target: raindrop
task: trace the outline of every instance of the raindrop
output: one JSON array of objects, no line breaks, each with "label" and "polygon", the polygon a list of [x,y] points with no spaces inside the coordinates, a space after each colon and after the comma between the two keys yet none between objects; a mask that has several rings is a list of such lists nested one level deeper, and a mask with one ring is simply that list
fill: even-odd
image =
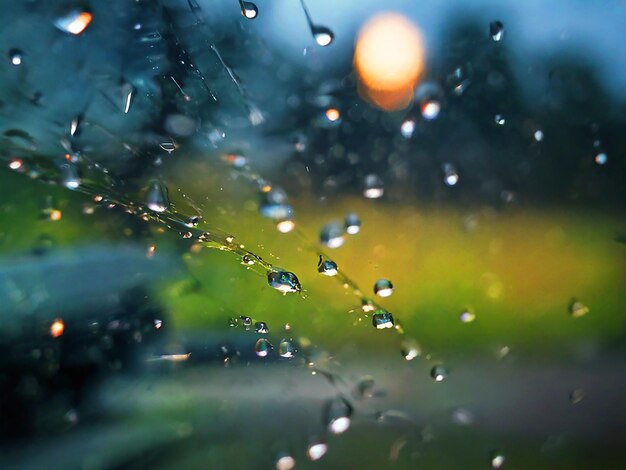
[{"label": "raindrop", "polygon": [[79,35],[85,30],[92,20],[92,15],[89,8],[85,7],[83,3],[81,6],[75,4],[58,16],[54,23],[57,28],[64,32],[75,35]]},{"label": "raindrop", "polygon": [[298,133],[294,138],[293,142],[295,151],[299,153],[305,152],[306,148],[306,136],[302,133]]},{"label": "raindrop", "polygon": [[473,322],[476,318],[476,316],[474,312],[469,309],[467,309],[462,312],[459,316],[460,321],[464,323],[468,323]]},{"label": "raindrop", "polygon": [[131,107],[133,98],[136,92],[136,91],[133,85],[127,82],[122,82],[121,86],[122,102],[123,106],[122,107],[124,113],[128,113]]},{"label": "raindrop", "polygon": [[505,119],[502,114],[497,114],[494,116],[494,120],[497,125],[502,126],[506,123]]},{"label": "raindrop", "polygon": [[265,217],[276,221],[291,220],[293,217],[293,210],[291,205],[287,204],[287,194],[280,188],[273,188],[263,194],[263,199],[259,207],[260,214]]},{"label": "raindrop", "polygon": [[73,136],[78,136],[80,132],[80,126],[82,122],[83,117],[80,113],[72,119],[70,125],[70,136],[75,137]]},{"label": "raindrop", "polygon": [[159,329],[161,328],[163,324],[162,320],[158,319],[155,319],[153,323],[154,323],[154,327],[157,329]]},{"label": "raindrop", "polygon": [[569,307],[569,311],[570,315],[574,318],[578,318],[584,316],[589,312],[589,308],[581,302],[575,299],[571,301]]},{"label": "raindrop", "polygon": [[307,449],[306,454],[309,459],[313,461],[319,460],[326,454],[328,450],[328,446],[324,441],[316,439],[311,441]]},{"label": "raindrop", "polygon": [[163,142],[159,144],[160,148],[170,154],[177,149],[177,146],[175,142],[169,141],[171,142]]},{"label": "raindrop", "polygon": [[340,434],[348,430],[351,424],[351,418],[353,411],[352,407],[343,397],[338,397],[327,402],[325,413],[326,413],[326,420],[328,431],[332,434]]},{"label": "raindrop", "polygon": [[252,323],[252,319],[248,316],[241,315],[240,318],[242,324],[246,329],[247,330],[251,327]]},{"label": "raindrop", "polygon": [[77,167],[73,164],[68,162],[60,165],[61,184],[67,188],[73,190],[77,189],[80,185],[80,180]]},{"label": "raindrop", "polygon": [[366,198],[373,199],[380,198],[384,193],[384,185],[382,179],[378,175],[374,174],[370,174],[365,177],[363,194]]},{"label": "raindrop", "polygon": [[597,154],[594,159],[595,163],[599,165],[605,165],[607,162],[608,161],[608,157],[606,153],[602,152],[601,152]]},{"label": "raindrop", "polygon": [[500,21],[494,21],[489,24],[489,33],[494,42],[499,42],[503,39],[504,31],[504,27],[502,22]]},{"label": "raindrop", "polygon": [[270,271],[267,276],[268,280],[268,284],[273,288],[283,293],[283,294],[290,293],[296,293],[301,291],[301,286],[298,279],[295,274],[287,271]]},{"label": "raindrop", "polygon": [[383,310],[380,310],[372,316],[372,320],[373,326],[377,329],[385,329],[394,327],[394,320],[392,314]]},{"label": "raindrop", "polygon": [[402,136],[407,139],[411,138],[415,130],[416,126],[415,120],[412,118],[406,118],[402,123],[400,127],[400,131]]},{"label": "raindrop", "polygon": [[269,329],[266,323],[264,322],[256,322],[255,325],[255,332],[257,333],[264,334],[269,333]]},{"label": "raindrop", "polygon": [[338,269],[337,265],[334,261],[330,260],[324,260],[320,254],[318,265],[318,272],[330,277],[334,276],[338,273]]},{"label": "raindrop", "polygon": [[421,348],[415,340],[409,339],[404,339],[401,344],[401,352],[403,357],[408,361],[410,361],[422,354],[421,353]]},{"label": "raindrop", "polygon": [[457,184],[459,179],[459,176],[455,166],[450,163],[445,163],[443,166],[444,179],[444,183],[448,186],[453,186]]},{"label": "raindrop", "polygon": [[306,6],[304,0],[300,0],[308,24],[311,32],[317,44],[323,47],[330,45],[334,39],[334,34],[329,28],[322,26],[314,24]]},{"label": "raindrop", "polygon": [[265,338],[262,338],[258,339],[255,345],[255,352],[258,357],[264,357],[268,356],[269,352],[272,348],[273,347],[269,341]]},{"label": "raindrop", "polygon": [[544,136],[544,134],[542,130],[536,130],[534,134],[534,138],[537,142],[541,142],[543,140]]},{"label": "raindrop", "polygon": [[569,399],[572,404],[576,404],[580,402],[584,397],[584,390],[581,388],[577,388],[570,392],[569,397]]},{"label": "raindrop", "polygon": [[294,221],[290,219],[286,219],[278,222],[276,226],[278,231],[282,233],[288,233],[294,230],[296,225]]},{"label": "raindrop", "polygon": [[504,465],[505,461],[505,455],[500,452],[493,452],[491,458],[491,464],[492,468],[497,469],[501,468]]},{"label": "raindrop", "polygon": [[253,19],[257,17],[258,13],[258,7],[254,3],[247,1],[239,0],[240,7],[241,9],[241,13],[245,18],[249,19]]},{"label": "raindrop", "polygon": [[286,339],[282,339],[279,344],[278,348],[278,352],[281,357],[286,358],[290,358],[294,357],[295,351],[295,349],[291,341],[291,340]]},{"label": "raindrop", "polygon": [[23,61],[24,55],[22,51],[18,49],[11,49],[9,52],[9,59],[12,65],[17,66],[21,65]]},{"label": "raindrop", "polygon": [[441,365],[437,365],[432,368],[430,374],[433,379],[437,382],[441,382],[446,379],[449,373],[447,369],[443,366]]},{"label": "raindrop", "polygon": [[277,456],[276,462],[276,470],[291,470],[295,467],[296,463],[295,458],[288,454],[282,453]]},{"label": "raindrop", "polygon": [[342,246],[345,242],[343,226],[336,222],[332,222],[324,226],[320,234],[320,242],[324,245],[330,248],[338,248]]},{"label": "raindrop", "polygon": [[384,279],[378,279],[374,285],[374,293],[381,297],[388,297],[392,295],[393,291],[393,285],[390,280]]},{"label": "raindrop", "polygon": [[252,256],[248,255],[244,255],[242,258],[242,263],[245,265],[250,266],[255,264],[255,262]]},{"label": "raindrop", "polygon": [[347,234],[352,235],[359,233],[361,226],[361,222],[357,214],[353,213],[348,213],[345,218],[345,230]]},{"label": "raindrop", "polygon": [[146,204],[149,209],[156,212],[163,212],[168,209],[170,204],[168,196],[168,192],[166,186],[158,180],[152,180],[149,184],[147,192],[146,200]]}]

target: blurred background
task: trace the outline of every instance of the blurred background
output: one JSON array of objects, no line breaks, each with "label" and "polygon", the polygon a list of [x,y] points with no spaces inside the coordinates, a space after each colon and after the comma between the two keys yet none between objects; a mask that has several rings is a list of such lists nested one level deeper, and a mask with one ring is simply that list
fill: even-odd
[{"label": "blurred background", "polygon": [[626,4],[617,0],[600,4],[579,2],[407,1],[188,0],[84,2],[18,1],[4,4],[0,43],[0,468],[277,468],[624,468],[626,428],[626,219],[626,53],[623,49]]}]

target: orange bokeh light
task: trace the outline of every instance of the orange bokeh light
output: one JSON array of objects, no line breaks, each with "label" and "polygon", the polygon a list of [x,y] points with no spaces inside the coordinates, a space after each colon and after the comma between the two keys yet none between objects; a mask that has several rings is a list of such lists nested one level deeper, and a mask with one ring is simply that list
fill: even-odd
[{"label": "orange bokeh light", "polygon": [[425,63],[425,47],[419,28],[401,14],[388,12],[377,15],[369,20],[361,29],[358,36],[354,55],[354,65],[359,78],[359,89],[362,95],[384,110],[394,110],[406,108],[412,102],[415,87],[423,74]]},{"label": "orange bokeh light", "polygon": [[85,30],[92,20],[92,14],[88,12],[82,12],[76,16],[66,27],[67,31],[75,35],[79,35]]},{"label": "orange bokeh light", "polygon": [[53,338],[56,338],[62,335],[64,331],[65,327],[64,323],[62,319],[57,319],[51,324],[50,329],[50,333]]}]

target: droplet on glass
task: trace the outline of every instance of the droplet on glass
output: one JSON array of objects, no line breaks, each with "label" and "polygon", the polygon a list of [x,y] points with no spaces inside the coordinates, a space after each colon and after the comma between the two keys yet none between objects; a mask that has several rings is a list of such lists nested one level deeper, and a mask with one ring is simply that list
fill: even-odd
[{"label": "droplet on glass", "polygon": [[460,321],[464,323],[468,323],[473,322],[476,318],[476,316],[474,312],[469,309],[467,309],[462,312],[459,316]]},{"label": "droplet on glass", "polygon": [[494,42],[499,42],[503,39],[504,31],[504,27],[502,22],[500,21],[494,21],[489,24],[489,33]]},{"label": "droplet on glass", "polygon": [[269,333],[269,329],[266,323],[264,322],[256,322],[255,325],[255,332],[257,333],[264,334]]},{"label": "droplet on glass", "polygon": [[276,461],[276,470],[291,470],[295,468],[296,462],[295,458],[290,455],[285,453],[278,454]]},{"label": "droplet on glass", "polygon": [[500,452],[493,452],[491,458],[491,464],[492,468],[497,469],[502,468],[505,462],[505,455]]},{"label": "droplet on glass", "polygon": [[338,269],[337,265],[334,261],[330,260],[324,260],[320,254],[318,265],[318,272],[330,277],[334,276],[338,273]]},{"label": "droplet on glass", "polygon": [[570,314],[573,318],[577,318],[581,317],[585,315],[589,312],[589,308],[581,302],[575,299],[571,301],[568,309]]},{"label": "droplet on glass", "polygon": [[9,52],[9,59],[12,65],[17,66],[21,65],[22,64],[24,55],[22,51],[18,49],[11,49]]},{"label": "droplet on glass", "polygon": [[345,229],[346,233],[350,235],[354,235],[360,232],[361,222],[357,214],[353,213],[348,213],[345,218]]},{"label": "droplet on glass", "polygon": [[242,324],[246,329],[247,330],[251,327],[252,323],[252,318],[248,316],[242,315],[238,318],[241,320]]},{"label": "droplet on glass", "polygon": [[331,400],[327,403],[325,412],[328,431],[332,434],[340,434],[348,430],[351,424],[351,418],[353,411],[352,406],[342,397],[337,397]]},{"label": "droplet on glass", "polygon": [[255,344],[255,352],[258,357],[267,357],[270,351],[273,347],[269,341],[265,338],[259,338]]},{"label": "droplet on glass", "polygon": [[80,132],[80,126],[82,122],[83,116],[80,114],[76,115],[71,121],[70,126],[70,136],[75,137],[73,136],[78,136]]},{"label": "droplet on glass", "polygon": [[448,75],[446,80],[448,84],[452,89],[453,93],[458,96],[462,95],[466,90],[469,86],[471,82],[470,80],[471,70],[469,66],[460,66],[455,69]]},{"label": "droplet on glass", "polygon": [[242,258],[242,264],[249,266],[256,264],[252,256],[248,255],[244,255]]},{"label": "droplet on glass", "polygon": [[[286,339],[282,339],[279,344],[278,351],[279,355],[284,358],[290,358],[294,357],[295,349],[291,340]],[[290,328],[284,328],[287,330]]]},{"label": "droplet on glass", "polygon": [[303,0],[301,0],[301,4],[306,17],[307,22],[309,26],[311,32],[317,44],[323,47],[330,45],[334,39],[334,34],[329,28],[322,26],[314,24],[311,18],[307,8]]},{"label": "droplet on glass", "polygon": [[494,117],[494,120],[497,125],[502,126],[506,123],[504,116],[500,114],[496,114]]},{"label": "droplet on glass", "polygon": [[366,398],[371,398],[374,396],[375,380],[371,375],[367,375],[360,378],[356,384],[354,394],[356,397],[361,399]]},{"label": "droplet on glass", "polygon": [[243,155],[234,153],[230,153],[222,156],[222,160],[228,164],[236,168],[241,168],[245,167],[247,163],[247,158]]},{"label": "droplet on glass", "polygon": [[569,399],[572,404],[576,404],[580,402],[584,397],[584,390],[581,388],[577,388],[570,392],[569,397]]},{"label": "droplet on glass", "polygon": [[378,175],[374,174],[370,174],[365,177],[363,194],[366,198],[373,199],[379,198],[383,196],[384,192],[384,185],[382,179]]},{"label": "droplet on glass", "polygon": [[159,329],[161,328],[163,324],[162,320],[158,319],[155,319],[153,323],[154,323],[154,325],[155,329]]},{"label": "droplet on glass", "polygon": [[159,144],[160,148],[170,154],[177,149],[177,145],[175,142],[171,141],[169,142],[163,142]]},{"label": "droplet on glass", "polygon": [[381,297],[390,297],[393,293],[393,285],[390,280],[384,279],[378,279],[374,285],[374,293]]},{"label": "droplet on glass", "polygon": [[[261,215],[270,219],[278,221],[285,220],[289,220],[293,219],[293,208],[287,203],[288,199],[287,195],[282,188],[271,188],[271,186],[266,185],[260,189],[263,191],[262,201],[259,207],[259,211]],[[267,187],[267,191],[263,190]]]},{"label": "droplet on glass", "polygon": [[270,271],[267,276],[268,280],[268,284],[273,288],[284,294],[289,293],[296,293],[301,291],[301,286],[298,279],[295,274],[287,271]]},{"label": "droplet on glass", "polygon": [[401,353],[404,358],[408,361],[410,361],[422,354],[421,353],[421,349],[419,345],[415,340],[409,339],[404,339],[401,344]]},{"label": "droplet on glass", "polygon": [[73,190],[77,189],[80,185],[80,178],[78,174],[78,169],[76,165],[72,163],[68,162],[60,165],[61,184],[67,188]]},{"label": "droplet on glass", "polygon": [[247,1],[239,0],[240,7],[241,9],[241,13],[245,18],[249,19],[253,19],[257,17],[258,13],[258,7],[254,3]]},{"label": "droplet on glass", "polygon": [[54,22],[55,26],[62,31],[70,34],[77,35],[81,34],[91,22],[93,17],[90,11],[90,9],[83,4],[75,4],[68,9],[67,9],[60,15],[57,18]]},{"label": "droplet on glass", "polygon": [[311,441],[307,449],[306,454],[310,460],[315,461],[319,460],[326,454],[328,450],[328,446],[325,442],[321,440],[316,439]]},{"label": "droplet on glass", "polygon": [[324,226],[320,234],[320,242],[324,245],[330,248],[338,248],[342,246],[345,242],[343,226],[336,222],[332,222]]},{"label": "droplet on glass", "polygon": [[447,378],[449,373],[447,369],[443,366],[441,365],[437,365],[432,368],[430,374],[433,379],[437,382],[441,382]]},{"label": "droplet on glass", "polygon": [[373,326],[377,329],[386,329],[394,327],[394,320],[392,314],[383,310],[380,310],[372,316],[372,320]]},{"label": "droplet on glass", "polygon": [[444,179],[444,183],[448,186],[453,186],[457,184],[459,179],[459,176],[455,166],[450,163],[445,163],[443,166]]},{"label": "droplet on glass", "polygon": [[146,206],[151,210],[155,212],[165,212],[169,207],[170,203],[166,186],[158,180],[152,180],[149,184],[146,199]]},{"label": "droplet on glass", "polygon": [[599,165],[604,165],[607,163],[608,159],[607,153],[601,152],[597,154],[596,155],[594,158],[595,163]]}]

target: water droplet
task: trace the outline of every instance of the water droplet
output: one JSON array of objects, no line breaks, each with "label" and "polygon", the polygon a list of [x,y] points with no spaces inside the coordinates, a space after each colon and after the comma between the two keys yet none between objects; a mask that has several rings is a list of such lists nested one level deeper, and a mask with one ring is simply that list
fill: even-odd
[{"label": "water droplet", "polygon": [[241,13],[245,18],[250,19],[255,19],[258,14],[258,7],[254,3],[247,1],[239,0],[240,5],[241,9]]},{"label": "water droplet", "polygon": [[255,352],[258,357],[264,357],[268,356],[269,352],[273,347],[269,341],[265,338],[259,338],[255,344]]},{"label": "water droplet", "polygon": [[436,119],[439,115],[441,109],[441,105],[438,101],[434,100],[429,100],[422,103],[420,108],[421,114],[423,118],[429,121]]},{"label": "water droplet", "polygon": [[503,39],[504,31],[504,27],[502,22],[498,21],[494,21],[489,24],[489,33],[494,42],[499,42]]},{"label": "water droplet", "polygon": [[59,337],[64,333],[65,327],[64,323],[62,319],[55,319],[50,326],[49,330],[50,334],[53,338],[57,338]]},{"label": "water droplet", "polygon": [[252,256],[248,255],[244,255],[242,258],[242,264],[249,266],[256,264]]},{"label": "water droplet", "polygon": [[301,153],[305,151],[307,142],[306,136],[302,133],[297,133],[293,140],[294,146],[295,151]]},{"label": "water droplet", "polygon": [[328,446],[324,441],[315,439],[311,441],[307,449],[306,454],[310,460],[315,461],[319,460],[326,454],[328,450]]},{"label": "water droplet", "polygon": [[411,138],[415,130],[416,126],[415,120],[412,118],[406,118],[402,123],[400,127],[400,131],[402,136],[407,139]]},{"label": "water droplet", "polygon": [[594,159],[595,163],[599,165],[604,165],[607,163],[608,159],[608,157],[606,153],[602,152],[596,155]]},{"label": "water droplet", "polygon": [[291,470],[295,467],[296,463],[295,458],[288,454],[282,453],[277,456],[276,462],[276,470]]},{"label": "water droplet", "polygon": [[92,21],[92,15],[89,8],[85,7],[84,4],[80,6],[75,4],[58,16],[54,23],[55,26],[62,31],[70,34],[77,35],[82,33]]},{"label": "water droplet", "polygon": [[393,291],[393,285],[390,280],[384,279],[378,279],[374,285],[374,293],[381,297],[388,297],[392,295]]},{"label": "water droplet", "polygon": [[276,188],[272,188],[263,193],[263,199],[259,207],[259,213],[263,216],[276,221],[289,220],[293,219],[293,209],[287,202],[288,199],[285,191],[277,187]]},{"label": "water droplet", "polygon": [[329,401],[326,406],[326,419],[328,431],[332,434],[340,434],[348,430],[351,424],[351,418],[353,411],[352,406],[342,397],[338,397]]},{"label": "water droplet", "polygon": [[153,323],[154,323],[154,327],[157,329],[159,329],[161,328],[163,324],[162,320],[158,319],[155,319]]},{"label": "water droplet", "polygon": [[[285,339],[284,338],[279,342],[278,352],[281,357],[286,358],[290,358],[294,357],[295,349],[291,340]],[[285,329],[287,330],[291,329],[286,327]]]},{"label": "water droplet", "polygon": [[80,113],[72,119],[70,125],[70,136],[75,137],[73,136],[78,136],[80,132],[80,126],[82,122],[83,117]]},{"label": "water droplet", "polygon": [[246,329],[247,330],[251,327],[252,323],[252,319],[248,316],[241,315],[240,318],[242,324]]},{"label": "water droplet", "polygon": [[277,223],[277,230],[282,233],[288,233],[294,230],[296,225],[294,221],[290,219],[285,219],[287,220],[282,220]]},{"label": "water droplet", "polygon": [[585,315],[589,312],[589,308],[581,302],[576,300],[577,299],[573,299],[570,304],[569,307],[569,311],[571,315],[573,318],[577,318],[581,317]]},{"label": "water droplet", "polygon": [[534,138],[537,142],[541,142],[543,140],[544,136],[544,134],[542,130],[536,130],[534,134]]},{"label": "water droplet", "polygon": [[267,276],[268,278],[268,284],[273,288],[285,294],[288,293],[296,293],[301,291],[301,286],[298,279],[295,274],[287,271],[270,271]]},{"label": "water droplet", "polygon": [[502,114],[497,114],[494,116],[494,120],[497,125],[502,126],[506,123],[505,119]]},{"label": "water droplet", "polygon": [[383,196],[384,192],[384,185],[382,179],[378,175],[374,174],[370,174],[365,177],[363,194],[366,198],[373,199],[379,198]]},{"label": "water droplet", "polygon": [[569,397],[569,399],[572,404],[576,404],[580,402],[584,397],[584,390],[581,388],[577,388],[570,392]]},{"label": "water droplet", "polygon": [[354,392],[355,396],[361,399],[366,398],[371,398],[374,394],[375,380],[371,375],[367,375],[360,378],[356,384]]},{"label": "water droplet", "polygon": [[312,33],[317,44],[323,47],[330,45],[334,39],[334,34],[329,28],[321,26],[312,26]]},{"label": "water droplet", "polygon": [[338,269],[337,265],[334,261],[330,260],[324,260],[320,254],[318,265],[318,272],[330,277],[334,276],[338,273]]},{"label": "water droplet", "polygon": [[136,92],[135,87],[131,84],[127,82],[122,82],[121,86],[122,102],[122,108],[124,113],[128,113],[131,108],[133,98]]},{"label": "water droplet", "polygon": [[167,210],[170,205],[167,188],[164,184],[157,180],[152,180],[149,184],[147,192],[146,200],[146,204],[149,209],[156,212],[163,212]]},{"label": "water droplet", "polygon": [[320,234],[320,242],[324,245],[330,248],[338,248],[342,246],[345,242],[343,226],[336,222],[332,222],[324,226]]},{"label": "water droplet", "polygon": [[500,452],[493,452],[491,458],[491,464],[492,468],[497,469],[501,468],[504,465],[505,461],[505,455]]},{"label": "water droplet", "polygon": [[73,190],[77,189],[80,185],[80,179],[78,173],[78,169],[76,165],[69,162],[60,165],[61,184],[67,188]]},{"label": "water droplet", "polygon": [[403,357],[408,361],[410,361],[422,354],[421,353],[421,349],[419,345],[415,340],[409,339],[404,339],[401,344],[401,352]]},{"label": "water droplet", "polygon": [[163,142],[159,144],[160,148],[170,154],[177,149],[177,145],[175,142],[171,141],[169,142]]},{"label": "water droplet", "polygon": [[453,186],[457,184],[459,179],[459,176],[455,166],[450,163],[445,163],[443,166],[444,179],[444,183],[448,186]]},{"label": "water droplet", "polygon": [[345,218],[345,229],[346,233],[350,235],[354,235],[360,232],[361,222],[357,214],[353,213],[348,213]]},{"label": "water droplet", "polygon": [[255,332],[260,334],[264,334],[269,333],[269,329],[266,323],[264,322],[256,322],[255,325]]},{"label": "water droplet", "polygon": [[447,378],[449,373],[447,369],[443,366],[441,365],[437,365],[432,368],[430,374],[433,379],[437,382],[441,382]]},{"label": "water droplet", "polygon": [[392,314],[383,310],[380,310],[372,316],[372,320],[373,326],[377,329],[385,329],[394,327],[394,320]]},{"label": "water droplet", "polygon": [[9,52],[9,59],[12,65],[17,66],[21,65],[23,61],[24,55],[22,51],[18,49],[11,49]]},{"label": "water droplet", "polygon": [[467,309],[462,312],[461,313],[459,317],[460,321],[464,323],[469,323],[474,321],[476,317],[475,313],[469,309]]}]

